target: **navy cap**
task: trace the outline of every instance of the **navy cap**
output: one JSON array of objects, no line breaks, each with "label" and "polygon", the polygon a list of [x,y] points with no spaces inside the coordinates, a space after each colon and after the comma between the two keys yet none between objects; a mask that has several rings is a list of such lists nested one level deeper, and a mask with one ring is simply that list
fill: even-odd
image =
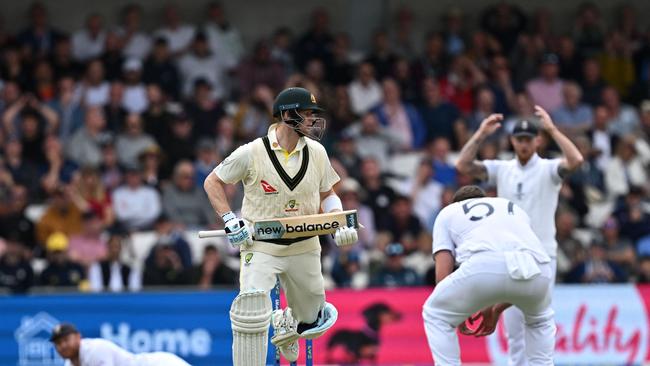
[{"label": "navy cap", "polygon": [[521,120],[516,122],[511,135],[516,137],[521,136],[526,136],[535,137],[538,133],[538,129],[535,123],[531,122],[527,120]]},{"label": "navy cap", "polygon": [[61,323],[53,328],[50,338],[50,342],[55,342],[59,339],[70,334],[78,334],[79,332],[75,326],[69,323]]}]

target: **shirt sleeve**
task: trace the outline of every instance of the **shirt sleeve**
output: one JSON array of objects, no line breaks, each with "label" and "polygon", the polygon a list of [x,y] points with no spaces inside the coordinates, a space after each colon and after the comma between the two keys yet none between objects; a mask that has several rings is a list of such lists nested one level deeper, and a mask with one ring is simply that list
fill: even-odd
[{"label": "shirt sleeve", "polygon": [[562,160],[563,159],[549,159],[544,161],[547,168],[552,182],[557,185],[561,184],[562,180],[562,179],[559,174],[559,167]]},{"label": "shirt sleeve", "polygon": [[486,169],[488,177],[488,179],[487,183],[493,185],[497,183],[497,179],[499,171],[499,169],[503,163],[503,161],[497,160],[483,160],[482,162],[484,165]]},{"label": "shirt sleeve", "polygon": [[234,151],[216,167],[213,171],[224,183],[231,184],[244,180],[248,175],[251,164],[250,160],[251,158],[251,147],[249,143],[241,146]]},{"label": "shirt sleeve", "polygon": [[322,175],[320,183],[320,189],[319,187],[320,192],[326,192],[332,189],[333,185],[337,183],[340,179],[340,178],[332,166],[327,155],[327,153],[323,147],[322,149],[322,158],[323,160],[321,165],[323,174]]},{"label": "shirt sleeve", "polygon": [[455,258],[455,246],[451,237],[450,232],[448,227],[449,215],[451,207],[452,206],[448,206],[440,212],[434,223],[432,238],[433,236],[433,242],[432,246],[433,250],[433,254],[443,250],[449,250]]}]

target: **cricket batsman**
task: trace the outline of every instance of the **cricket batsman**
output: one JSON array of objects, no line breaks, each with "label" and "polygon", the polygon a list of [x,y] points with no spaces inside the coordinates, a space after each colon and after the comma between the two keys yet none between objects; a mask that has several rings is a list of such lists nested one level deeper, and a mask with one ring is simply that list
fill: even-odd
[{"label": "cricket batsman", "polygon": [[[217,166],[204,182],[204,188],[214,209],[223,219],[229,243],[241,249],[240,292],[233,302],[230,312],[233,334],[233,365],[238,366],[263,366],[266,360],[269,322],[273,324],[275,333],[271,341],[288,361],[297,361],[299,351],[298,338],[314,339],[325,333],[336,322],[337,310],[333,305],[326,302],[320,257],[320,244],[317,235],[294,239],[254,240],[248,223],[264,219],[342,211],[342,203],[331,187],[340,179],[330,164],[325,148],[318,142],[324,133],[326,121],[317,114],[324,110],[319,107],[313,94],[303,88],[294,87],[283,90],[273,103],[273,122],[266,135],[238,148]],[[231,211],[224,191],[223,184],[234,184],[240,181],[244,184],[244,195],[240,218]],[[272,311],[270,293],[276,282],[277,276],[284,290],[288,304],[287,309]],[[333,234],[337,246],[351,245],[359,239],[355,228],[341,227]]]}]

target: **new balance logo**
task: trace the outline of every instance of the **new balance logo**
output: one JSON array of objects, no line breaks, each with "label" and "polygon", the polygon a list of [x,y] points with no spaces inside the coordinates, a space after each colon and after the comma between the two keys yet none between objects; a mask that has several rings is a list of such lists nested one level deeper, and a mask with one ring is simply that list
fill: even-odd
[{"label": "new balance logo", "polygon": [[265,195],[273,194],[277,194],[279,193],[274,187],[264,180],[261,180],[261,185],[264,191]]}]

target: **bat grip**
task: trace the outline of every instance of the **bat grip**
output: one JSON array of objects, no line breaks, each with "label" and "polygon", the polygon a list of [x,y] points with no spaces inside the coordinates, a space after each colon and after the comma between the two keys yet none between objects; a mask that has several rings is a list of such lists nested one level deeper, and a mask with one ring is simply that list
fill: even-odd
[{"label": "bat grip", "polygon": [[222,237],[227,235],[225,231],[226,230],[208,230],[204,231],[199,231],[198,233],[198,237],[201,238],[220,237]]}]

